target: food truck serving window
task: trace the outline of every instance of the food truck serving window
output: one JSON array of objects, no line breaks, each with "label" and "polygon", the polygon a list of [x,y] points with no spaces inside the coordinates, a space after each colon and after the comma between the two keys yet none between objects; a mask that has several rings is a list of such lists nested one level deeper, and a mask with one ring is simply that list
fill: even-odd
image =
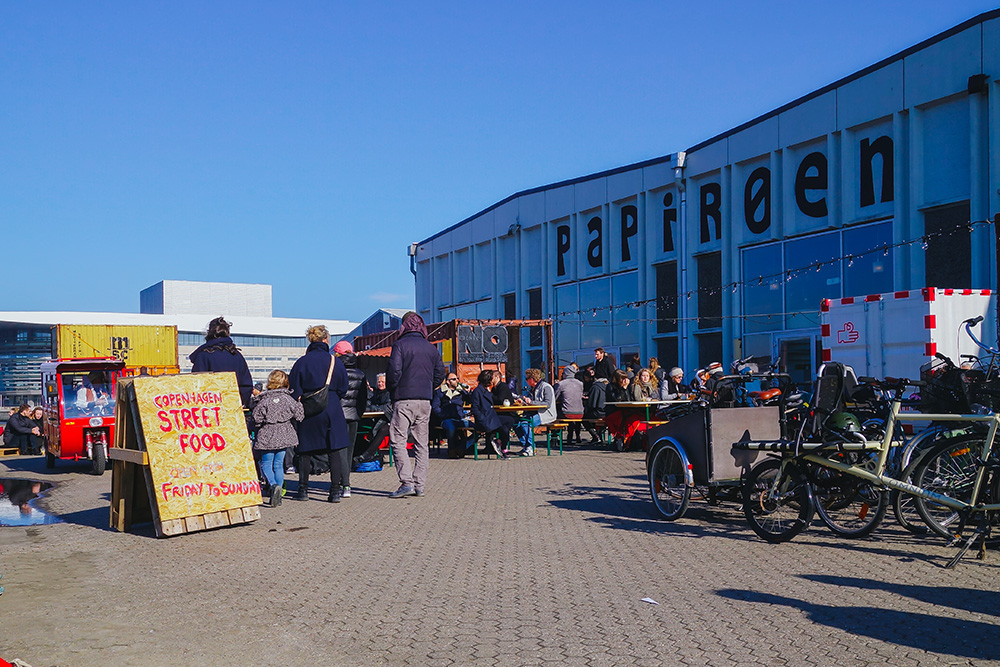
[{"label": "food truck serving window", "polygon": [[99,416],[113,416],[114,402],[110,383],[107,372],[102,371],[92,371],[77,373],[63,373],[62,377],[64,418]]}]

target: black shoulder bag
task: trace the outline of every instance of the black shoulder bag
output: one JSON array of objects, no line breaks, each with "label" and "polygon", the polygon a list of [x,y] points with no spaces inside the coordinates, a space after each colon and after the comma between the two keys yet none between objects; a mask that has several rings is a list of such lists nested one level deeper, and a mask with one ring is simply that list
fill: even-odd
[{"label": "black shoulder bag", "polygon": [[329,369],[325,384],[318,390],[304,395],[299,399],[303,406],[304,414],[306,418],[317,415],[325,411],[328,403],[329,385],[333,374],[336,357],[331,355],[331,360]]}]

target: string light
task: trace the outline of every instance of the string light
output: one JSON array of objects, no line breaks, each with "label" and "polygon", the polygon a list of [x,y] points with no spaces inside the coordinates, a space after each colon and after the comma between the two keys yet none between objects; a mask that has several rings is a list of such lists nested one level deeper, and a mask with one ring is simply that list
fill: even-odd
[{"label": "string light", "polygon": [[[675,296],[661,296],[632,302],[623,306],[606,306],[610,314],[616,308],[635,308],[646,305],[664,306],[675,305],[679,302],[682,293],[687,301],[699,293],[714,295],[723,291],[725,286],[730,286],[734,294],[740,286],[762,285],[766,284],[773,286],[782,283],[790,283],[792,279],[808,273],[810,268],[814,268],[819,274],[824,266],[835,266],[846,261],[846,267],[854,267],[856,260],[881,252],[883,257],[888,257],[891,250],[909,247],[919,243],[925,251],[933,240],[962,232],[974,231],[976,226],[994,224],[990,220],[964,222],[950,229],[927,233],[923,236],[893,244],[884,244],[863,252],[853,253],[840,258],[817,262],[804,268],[790,269],[744,281],[736,281],[724,285],[706,286],[688,290]],[[721,316],[721,319],[745,319],[749,317],[783,317],[787,315],[807,315],[816,311],[804,311],[796,313],[738,316]],[[577,319],[589,309],[563,311],[552,315],[552,319],[564,319],[571,322],[573,315]],[[680,322],[685,320],[681,318],[656,318],[648,320],[630,320],[651,322],[666,321]],[[593,308],[592,315],[596,319],[598,308]],[[622,323],[622,319],[616,319],[616,323]]]}]

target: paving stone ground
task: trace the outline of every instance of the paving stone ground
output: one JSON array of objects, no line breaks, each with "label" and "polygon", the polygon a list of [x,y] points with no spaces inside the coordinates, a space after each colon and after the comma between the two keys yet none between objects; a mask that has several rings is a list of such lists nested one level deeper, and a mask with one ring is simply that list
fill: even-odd
[{"label": "paving stone ground", "polygon": [[309,503],[286,502],[253,524],[157,540],[149,526],[124,535],[107,528],[111,475],[97,478],[65,462],[48,472],[40,458],[0,459],[0,476],[40,479],[58,484],[40,504],[63,518],[65,523],[28,528],[0,528],[0,568],[6,593],[0,597],[0,657],[40,666],[208,664],[325,665],[983,665],[1000,663],[1000,554],[992,553],[985,562],[968,558],[953,571],[942,568],[952,552],[935,539],[912,537],[888,519],[872,538],[856,542],[837,538],[817,523],[791,543],[770,546],[752,535],[736,505],[711,506],[695,500],[686,518],[675,523],[659,521],[649,497],[641,454],[575,448],[563,455],[501,462],[433,459],[426,497],[388,500],[397,483],[394,470],[353,475],[353,497],[335,506],[325,502],[328,484],[317,484]]}]

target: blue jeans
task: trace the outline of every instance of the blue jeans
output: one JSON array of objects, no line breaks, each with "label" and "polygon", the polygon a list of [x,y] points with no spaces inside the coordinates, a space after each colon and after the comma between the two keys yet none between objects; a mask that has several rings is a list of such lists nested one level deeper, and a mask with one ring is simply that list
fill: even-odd
[{"label": "blue jeans", "polygon": [[522,417],[518,422],[514,429],[515,432],[521,440],[523,447],[535,448],[534,433],[534,427],[541,425],[540,415],[536,413],[528,417]]},{"label": "blue jeans", "polygon": [[264,450],[261,456],[260,463],[262,472],[268,483],[273,487],[278,486],[282,486],[284,482],[284,467],[283,463],[286,451],[282,450]]}]

